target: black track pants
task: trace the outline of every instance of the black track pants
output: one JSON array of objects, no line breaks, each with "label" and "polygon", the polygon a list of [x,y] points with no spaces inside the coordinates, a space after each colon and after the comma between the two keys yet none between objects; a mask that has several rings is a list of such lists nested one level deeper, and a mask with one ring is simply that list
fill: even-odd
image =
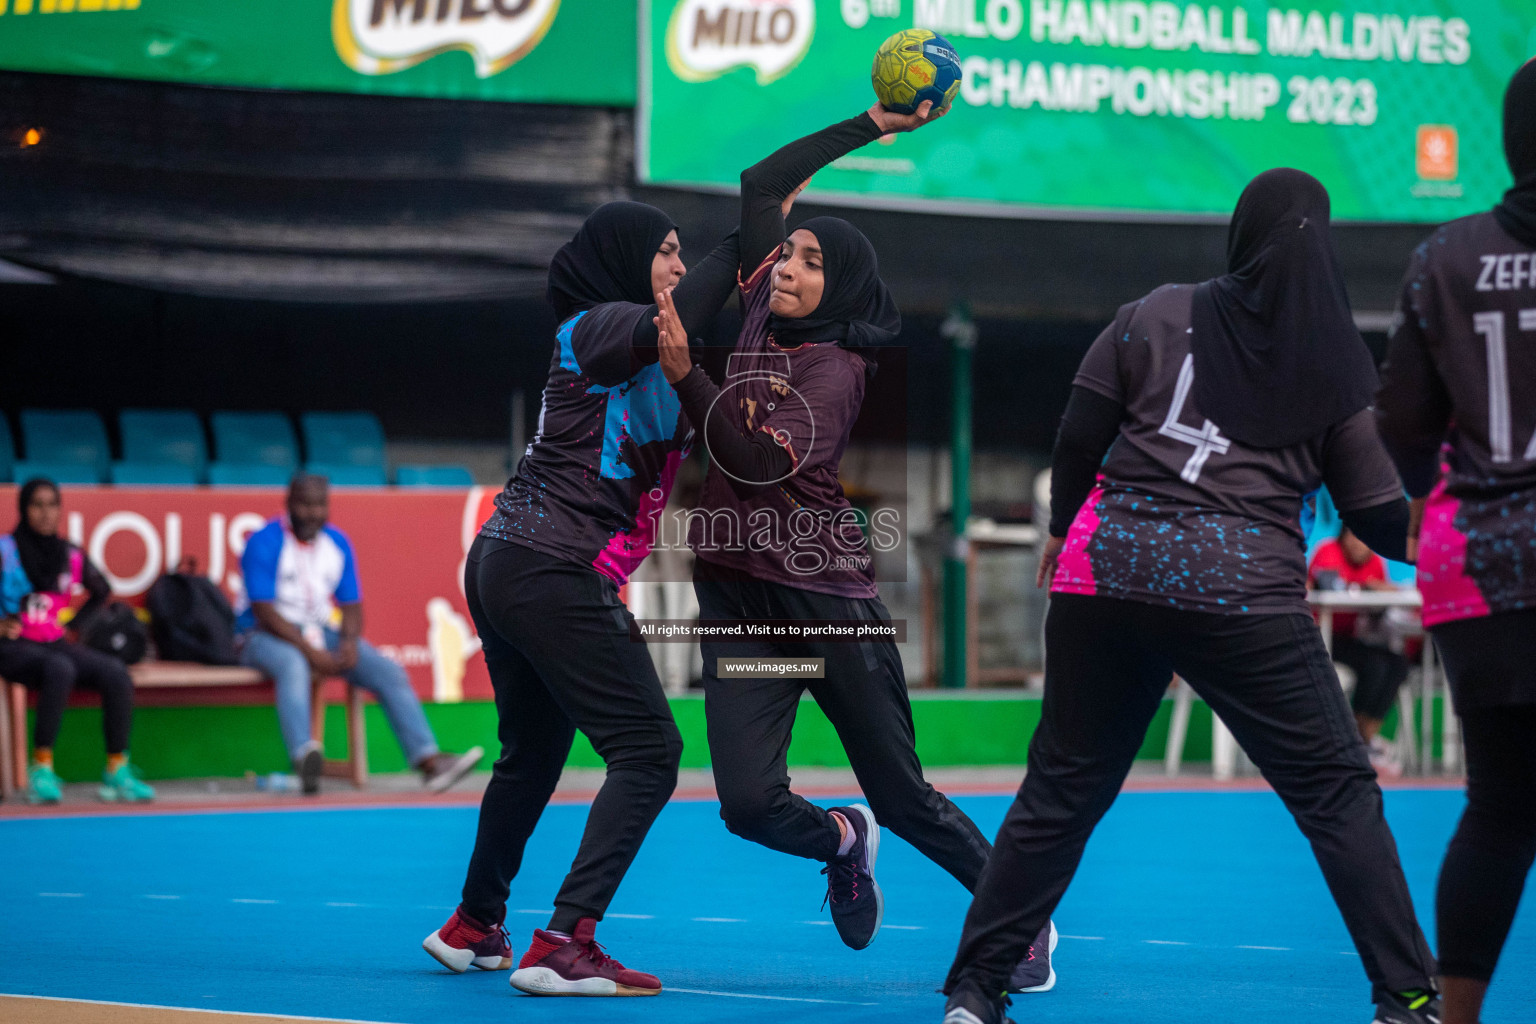
[{"label": "black track pants", "polygon": [[0,639],[0,677],[19,683],[37,692],[37,705],[34,723],[33,742],[35,747],[54,748],[69,697],[76,686],[97,690],[101,697],[105,745],[108,754],[120,754],[128,749],[132,723],[134,690],[131,679],[123,662],[105,653],[67,641],[43,643],[17,639]]},{"label": "black track pants", "polygon": [[463,890],[463,909],[483,923],[502,922],[510,883],[520,867],[524,848],[560,777],[577,728],[586,735],[607,766],[607,776],[591,807],[577,855],[556,899],[550,928],[570,932],[581,917],[601,919],[649,829],[675,788],[682,741],[644,642],[631,638],[631,618],[611,580],[591,569],[517,545],[481,537],[473,543],[466,565],[466,594],[495,690],[502,750],[482,801],[477,837]]},{"label": "black track pants", "polygon": [[[825,862],[836,855],[840,832],[828,813],[791,791],[786,754],[801,695],[808,690],[838,733],[860,786],[879,824],[907,841],[971,890],[989,854],[989,844],[971,820],[923,777],[903,670],[895,644],[887,639],[846,643],[703,642],[702,646],[709,744],[722,817],[731,832],[778,851]],[[889,615],[879,598],[856,599],[826,595],[759,580],[697,560],[694,573],[701,619],[855,620],[889,622]],[[824,658],[825,679],[722,677],[717,670],[718,658]]]},{"label": "black track pants", "polygon": [[1393,991],[1431,987],[1435,964],[1414,915],[1394,840],[1383,816],[1381,793],[1317,628],[1307,615],[1223,615],[1184,611],[1102,597],[1054,595],[1046,622],[1047,676],[1041,723],[1030,744],[1027,775],[1005,819],[971,905],[945,991],[966,985],[993,996],[1059,902],[1078,866],[1088,836],[1115,799],[1174,672],[1186,679],[1220,716],[1287,806],[1309,841],[1374,987]]},{"label": "black track pants", "polygon": [[1487,981],[1491,978],[1515,915],[1528,876],[1536,856],[1536,700],[1536,614],[1524,611],[1457,621],[1434,627],[1432,633],[1445,664],[1456,707],[1461,716],[1467,763],[1467,805],[1445,857],[1437,893],[1438,945],[1443,975]]}]

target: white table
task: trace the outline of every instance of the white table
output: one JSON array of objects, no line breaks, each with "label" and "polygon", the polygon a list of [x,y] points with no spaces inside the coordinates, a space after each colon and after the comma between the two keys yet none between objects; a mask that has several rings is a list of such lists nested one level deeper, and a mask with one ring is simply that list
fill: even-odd
[{"label": "white table", "polygon": [[[1310,590],[1307,601],[1318,610],[1319,627],[1326,647],[1331,654],[1333,639],[1333,617],[1336,612],[1379,612],[1398,607],[1418,609],[1422,607],[1422,595],[1414,588],[1393,590]],[[1419,630],[1423,638],[1420,690],[1420,736],[1413,767],[1420,774],[1429,774],[1433,767],[1432,747],[1433,733],[1433,700],[1440,687],[1434,645],[1420,625]],[[1447,771],[1458,770],[1460,757],[1459,722],[1450,707],[1449,692],[1444,692],[1445,709],[1442,721],[1442,768]]]}]

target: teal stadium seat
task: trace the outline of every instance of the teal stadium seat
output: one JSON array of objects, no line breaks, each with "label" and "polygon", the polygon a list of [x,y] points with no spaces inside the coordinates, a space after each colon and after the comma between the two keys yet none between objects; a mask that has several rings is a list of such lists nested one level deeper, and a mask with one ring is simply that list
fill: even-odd
[{"label": "teal stadium seat", "polygon": [[286,486],[292,474],[291,470],[279,466],[255,463],[227,463],[216,461],[209,464],[207,481],[214,486],[234,486],[253,487]]},{"label": "teal stadium seat", "polygon": [[86,482],[99,483],[106,479],[111,459],[106,432],[99,416],[91,410],[33,410],[21,411],[20,420],[24,457],[29,464],[89,466],[89,480],[82,480],[80,472],[70,473],[75,483]]},{"label": "teal stadium seat", "polygon": [[57,462],[28,460],[18,460],[14,465],[13,472],[17,483],[22,484],[34,478],[48,479],[59,485],[95,485],[103,482],[103,478],[94,465],[74,462]]},{"label": "teal stadium seat", "polygon": [[195,413],[185,409],[151,410],[123,410],[119,418],[123,463],[139,466],[159,464],[187,467],[190,471],[196,483],[205,475],[208,458],[202,425]]},{"label": "teal stadium seat", "polygon": [[126,486],[193,486],[199,483],[198,473],[188,466],[177,462],[143,462],[126,460],[112,463],[110,477],[112,484]]},{"label": "teal stadium seat", "polygon": [[264,486],[285,484],[299,464],[297,443],[291,423],[286,415],[277,411],[254,412],[213,412],[210,419],[216,461],[208,466],[209,483],[225,486]]},{"label": "teal stadium seat", "polygon": [[382,427],[373,413],[361,412],[312,412],[301,415],[300,421],[304,439],[307,461],[315,465],[365,467],[376,468],[382,476],[385,468],[385,442]]},{"label": "teal stadium seat", "polygon": [[387,482],[383,466],[365,466],[341,464],[309,463],[304,466],[304,472],[327,478],[332,487],[378,487],[385,486]]},{"label": "teal stadium seat", "polygon": [[7,416],[0,411],[0,483],[12,480],[15,461],[15,450]]},{"label": "teal stadium seat", "polygon": [[457,465],[402,465],[396,469],[396,483],[401,486],[414,487],[442,487],[463,488],[474,486],[473,474],[465,467]]}]

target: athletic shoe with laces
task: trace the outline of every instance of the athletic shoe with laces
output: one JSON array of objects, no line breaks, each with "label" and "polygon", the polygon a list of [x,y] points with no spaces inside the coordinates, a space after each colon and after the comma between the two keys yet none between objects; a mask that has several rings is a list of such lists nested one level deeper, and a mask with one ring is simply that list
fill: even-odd
[{"label": "athletic shoe with laces", "polygon": [[1441,1003],[1438,994],[1424,989],[1398,993],[1386,993],[1378,998],[1375,1015],[1372,1024],[1441,1024]]},{"label": "athletic shoe with laces", "polygon": [[951,995],[946,1003],[943,1024],[1015,1024],[1006,1014],[1006,1007],[1012,1002],[1005,993],[1000,993],[996,999],[988,999],[973,988],[961,986]]},{"label": "athletic shoe with laces", "polygon": [[446,924],[423,939],[422,948],[442,964],[456,973],[462,973],[472,966],[487,971],[507,970],[511,967],[513,953],[507,933],[501,924],[487,926],[464,912],[462,907],[456,909]]},{"label": "athletic shoe with laces", "polygon": [[528,994],[543,996],[652,996],[661,993],[662,983],[653,975],[629,969],[608,955],[594,939],[596,919],[584,918],[579,920],[570,939],[566,940],[542,930],[534,930],[530,948],[510,978],[510,985]]},{"label": "athletic shoe with laces", "polygon": [[843,942],[852,949],[859,950],[868,946],[880,929],[883,918],[883,896],[873,874],[880,843],[880,830],[870,809],[862,803],[831,809],[846,820],[855,837],[853,844],[847,853],[828,861],[822,872],[828,879],[827,895],[822,906],[830,902],[833,922]]},{"label": "athletic shoe with laces", "polygon": [[28,773],[27,801],[31,804],[58,804],[62,797],[62,785],[59,777],[50,765],[32,763]]},{"label": "athletic shoe with laces", "polygon": [[1039,993],[1052,990],[1057,980],[1053,964],[1053,954],[1060,938],[1053,921],[1048,921],[1017,966],[1016,965],[1009,978],[1008,991],[1016,993]]},{"label": "athletic shoe with laces", "polygon": [[125,760],[115,771],[104,771],[102,783],[98,790],[98,797],[105,802],[120,802],[131,803],[152,801],[155,797],[155,790],[143,781],[136,767]]}]

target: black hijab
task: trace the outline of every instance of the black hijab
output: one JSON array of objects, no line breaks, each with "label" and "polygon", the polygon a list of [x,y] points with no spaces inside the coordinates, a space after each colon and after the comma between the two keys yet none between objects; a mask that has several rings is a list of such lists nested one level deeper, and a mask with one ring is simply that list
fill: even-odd
[{"label": "black hijab", "polygon": [[[787,344],[834,341],[853,349],[872,349],[893,343],[900,331],[900,313],[879,275],[878,259],[871,243],[856,227],[839,217],[813,217],[798,226],[816,235],[822,254],[824,289],[817,307],[804,318],[786,318],[770,313],[768,324],[777,341]],[[874,361],[866,354],[866,360],[872,369]]]},{"label": "black hijab", "polygon": [[602,205],[589,216],[573,238],[558,251],[550,264],[547,297],[562,323],[575,313],[609,302],[629,302],[650,306],[655,300],[650,284],[653,258],[675,225],[665,213],[649,205],[621,200]]},{"label": "black hijab", "polygon": [[1373,358],[1356,328],[1329,235],[1329,199],[1325,188],[1313,177],[1298,170],[1276,169],[1259,174],[1242,193],[1229,226],[1227,274],[1198,285],[1193,298],[1192,342],[1195,398],[1199,409],[1231,437],[1254,448],[1280,448],[1305,441],[1370,404],[1378,382]]},{"label": "black hijab", "polygon": [[1505,94],[1503,118],[1503,139],[1506,158],[1515,181],[1492,213],[1506,232],[1526,245],[1536,248],[1536,59],[1532,59],[1519,69],[1512,78]]},{"label": "black hijab", "polygon": [[58,494],[58,488],[52,481],[44,478],[35,478],[26,482],[19,490],[18,499],[20,518],[13,534],[22,566],[34,592],[54,592],[58,590],[60,577],[67,572],[70,548],[68,542],[58,535],[48,536],[34,530],[28,520],[27,511],[37,491],[49,488]]}]

